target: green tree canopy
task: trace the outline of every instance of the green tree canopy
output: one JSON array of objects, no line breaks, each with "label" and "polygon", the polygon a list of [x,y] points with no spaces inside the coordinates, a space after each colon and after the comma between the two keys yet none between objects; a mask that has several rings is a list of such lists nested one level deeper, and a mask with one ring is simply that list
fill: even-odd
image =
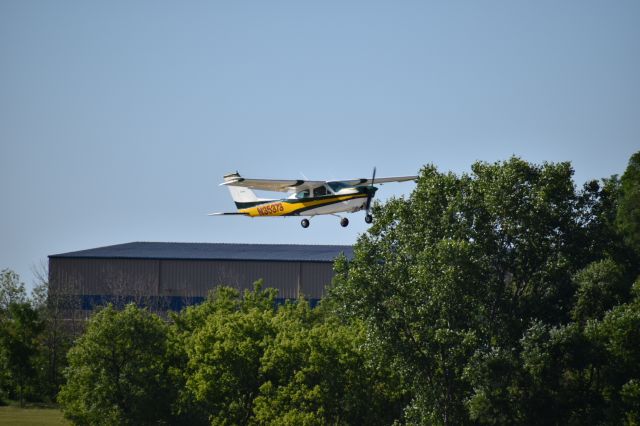
[{"label": "green tree canopy", "polygon": [[41,348],[40,333],[44,330],[44,325],[37,312],[29,303],[10,302],[6,311],[6,316],[0,323],[0,367],[4,374],[0,373],[0,395],[4,394],[18,399],[23,406],[26,399],[37,394],[38,382],[38,357]]},{"label": "green tree canopy", "polygon": [[15,272],[9,269],[3,269],[0,273],[0,315],[2,311],[6,311],[11,303],[25,303],[27,300],[27,296],[24,283],[20,279],[19,275]]},{"label": "green tree canopy", "polygon": [[206,315],[201,323],[197,324],[186,348],[188,359],[186,374],[186,386],[195,399],[208,414],[211,424],[227,425],[236,424],[247,424],[252,417],[254,401],[264,380],[260,370],[260,362],[266,348],[274,338],[273,319],[275,312],[275,290],[263,291],[259,287],[253,292],[246,292],[244,300],[240,300],[238,291],[223,288],[216,291],[209,305],[193,308],[186,315],[200,316],[198,310],[207,311]]},{"label": "green tree canopy", "polygon": [[[619,305],[607,312],[602,320],[589,322],[585,330],[585,335],[594,349],[596,355],[591,366],[596,373],[596,381],[592,388],[602,400],[602,418],[609,424],[640,424],[640,297],[636,297],[633,301]],[[640,290],[640,279],[635,283],[636,289]]]},{"label": "green tree canopy", "polygon": [[628,166],[620,181],[621,183],[621,191],[617,214],[617,224],[627,243],[631,247],[640,255],[640,150],[630,158]]},{"label": "green tree canopy", "polygon": [[273,342],[266,350],[261,363],[261,371],[265,377],[254,410],[257,424],[345,424],[389,425],[400,416],[405,396],[398,374],[385,361],[367,341],[366,329],[361,322],[344,323],[322,308],[311,309],[305,301],[283,305],[279,310],[274,321],[276,332]]},{"label": "green tree canopy", "polygon": [[[384,345],[380,348],[399,361],[412,384],[413,402],[406,407],[406,417],[409,422],[442,424],[489,423],[544,423],[560,421],[566,408],[546,404],[558,393],[542,385],[539,393],[533,391],[536,379],[559,354],[541,347],[565,348],[584,340],[578,326],[577,334],[561,327],[576,319],[601,318],[607,310],[624,301],[629,292],[620,267],[606,261],[583,271],[591,262],[603,260],[608,250],[615,259],[618,240],[610,224],[615,216],[616,185],[591,183],[580,193],[572,182],[573,171],[568,163],[533,165],[515,157],[505,162],[473,164],[471,174],[440,173],[433,165],[422,168],[417,187],[409,198],[391,199],[385,206],[375,206],[376,223],[356,243],[354,260],[338,262],[338,276],[331,294],[346,317],[363,319]],[[579,304],[573,309],[577,287]]]},{"label": "green tree canopy", "polygon": [[66,417],[80,425],[137,425],[170,423],[172,403],[175,399],[175,390],[171,382],[168,359],[172,359],[168,351],[167,326],[159,317],[130,304],[122,311],[117,311],[110,305],[93,316],[87,325],[86,330],[69,353],[69,366],[66,373],[67,382],[62,388],[58,397]]},{"label": "green tree canopy", "polygon": [[367,345],[363,324],[341,322],[327,310],[310,308],[308,302],[302,299],[279,306],[275,305],[275,289],[263,289],[258,282],[253,291],[247,291],[241,296],[235,289],[220,287],[201,305],[189,308],[174,318],[177,346],[185,349],[178,370],[182,372],[183,389],[178,410],[192,424],[380,424],[389,424],[400,415],[402,404],[397,402],[404,397],[398,377]]}]

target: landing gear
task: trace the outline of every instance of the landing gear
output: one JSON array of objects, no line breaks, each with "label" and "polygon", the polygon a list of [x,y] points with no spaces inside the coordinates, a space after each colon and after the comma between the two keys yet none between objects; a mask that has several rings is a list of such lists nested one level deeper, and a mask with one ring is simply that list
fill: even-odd
[{"label": "landing gear", "polygon": [[310,224],[309,220],[305,218],[306,219],[302,219],[301,224],[302,227],[304,228],[308,228]]},{"label": "landing gear", "polygon": [[349,222],[348,218],[344,217],[345,218],[341,218],[340,223],[341,226],[343,227],[347,227],[349,223]]},{"label": "landing gear", "polygon": [[373,220],[373,218],[371,214],[366,214],[365,218],[365,222],[368,224],[371,224]]}]

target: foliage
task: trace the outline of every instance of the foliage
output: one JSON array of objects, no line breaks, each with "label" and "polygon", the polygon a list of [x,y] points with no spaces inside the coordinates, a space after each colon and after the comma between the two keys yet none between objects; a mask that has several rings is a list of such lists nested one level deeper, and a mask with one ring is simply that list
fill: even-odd
[{"label": "foliage", "polygon": [[[42,266],[35,271],[38,282],[29,299],[17,273],[7,269],[3,271],[0,283],[0,291],[6,304],[0,311],[0,363],[4,368],[0,369],[0,399],[17,398],[23,397],[32,402],[53,402],[63,381],[62,370],[66,363],[66,353],[71,345],[71,335],[63,326],[60,307],[55,302],[56,296],[49,297],[46,267]],[[19,391],[15,360],[31,367],[21,369],[29,376],[23,391]],[[23,341],[16,340],[19,336]]]},{"label": "foliage", "polygon": [[20,279],[19,275],[15,272],[9,269],[3,269],[0,273],[0,315],[8,310],[10,304],[15,303],[27,303],[27,297],[24,283]]},{"label": "foliage", "polygon": [[368,345],[366,331],[362,323],[342,323],[334,316],[321,309],[312,310],[307,303],[300,301],[282,306],[275,318],[276,334],[272,344],[267,349],[262,359],[261,371],[266,379],[260,390],[261,395],[256,399],[255,414],[259,424],[390,424],[399,416],[402,406],[399,402],[404,397],[399,379],[392,369]]},{"label": "foliage", "polygon": [[72,333],[68,326],[65,326],[63,305],[60,300],[68,296],[58,294],[49,291],[48,272],[46,264],[42,264],[32,269],[36,280],[36,284],[31,293],[31,304],[38,313],[44,324],[43,330],[39,338],[41,345],[41,349],[38,355],[39,373],[39,399],[50,402],[55,401],[58,392],[64,381],[63,369],[67,366],[66,355],[72,343]]},{"label": "foliage", "polygon": [[254,292],[247,292],[245,299],[241,301],[237,292],[231,289],[221,289],[213,297],[212,306],[203,306],[204,310],[212,310],[197,327],[186,350],[188,358],[186,387],[195,400],[199,403],[208,414],[211,424],[247,424],[252,415],[253,403],[263,379],[260,373],[260,360],[273,335],[272,319],[275,311],[274,290],[262,292],[258,289]]},{"label": "foliage", "polygon": [[12,371],[12,361],[14,349],[8,346],[13,342],[12,336],[16,336],[15,323],[11,317],[9,308],[13,304],[21,304],[26,302],[26,292],[24,284],[20,279],[19,275],[10,269],[3,269],[0,273],[0,405],[9,397],[15,398],[18,394],[16,387],[15,371]]},{"label": "foliage", "polygon": [[362,324],[341,323],[331,313],[319,308],[312,309],[304,299],[278,307],[275,303],[275,289],[262,290],[261,283],[256,283],[254,290],[245,292],[242,298],[235,289],[220,287],[201,305],[189,308],[175,318],[176,337],[184,349],[180,370],[183,374],[181,381],[184,385],[177,412],[183,415],[190,414],[190,424],[355,424],[389,424],[399,413],[402,405],[396,402],[403,396],[399,389],[397,375],[368,349]]},{"label": "foliage", "polygon": [[[599,357],[596,366],[598,374],[597,390],[604,403],[604,417],[608,424],[622,424],[625,420],[630,424],[640,424],[640,344],[640,297],[631,302],[620,305],[609,311],[601,321],[592,321],[586,326],[585,334],[598,352]],[[635,285],[640,287],[640,280]]]},{"label": "foliage", "polygon": [[577,273],[575,277],[575,281],[577,285],[576,300],[572,312],[573,318],[578,321],[585,321],[589,319],[600,319],[610,309],[628,299],[629,295],[629,287],[625,282],[622,268],[611,259],[604,259],[604,260],[592,263]]},{"label": "foliage", "polygon": [[26,398],[37,392],[38,365],[36,361],[40,349],[39,334],[43,331],[44,326],[37,313],[28,303],[19,303],[11,302],[8,307],[0,329],[0,344],[2,369],[6,372],[1,383],[5,393],[10,397],[16,397],[23,406]]},{"label": "foliage", "polygon": [[[470,175],[441,174],[432,166],[423,167],[415,190],[408,199],[393,199],[383,206],[374,206],[376,221],[368,233],[359,238],[352,262],[343,259],[336,264],[338,275],[330,295],[344,318],[361,318],[381,343],[379,349],[397,360],[411,385],[412,400],[405,410],[405,420],[410,423],[448,424],[579,423],[591,418],[620,419],[614,415],[603,414],[609,400],[594,383],[597,371],[614,362],[599,351],[596,343],[585,330],[586,324],[607,323],[611,310],[630,300],[630,278],[637,274],[632,257],[615,225],[620,190],[616,179],[605,181],[603,187],[592,181],[579,193],[572,184],[572,169],[568,163],[535,165],[513,158],[503,163],[475,163]],[[614,388],[629,401],[636,393],[638,382],[634,379]],[[625,328],[621,339],[633,337],[632,327]],[[624,368],[623,377],[635,377],[632,369]]]},{"label": "foliage", "polygon": [[158,317],[131,304],[119,312],[110,305],[94,315],[87,325],[86,330],[69,353],[69,366],[67,370],[67,383],[62,387],[58,399],[66,416],[76,424],[94,425],[129,424],[135,425],[169,423],[171,403],[176,396],[169,376],[167,333],[167,325]]},{"label": "foliage", "polygon": [[640,256],[640,152],[637,152],[630,158],[628,166],[621,179],[621,191],[617,215],[617,224],[621,232],[624,236],[626,243],[636,251]]}]

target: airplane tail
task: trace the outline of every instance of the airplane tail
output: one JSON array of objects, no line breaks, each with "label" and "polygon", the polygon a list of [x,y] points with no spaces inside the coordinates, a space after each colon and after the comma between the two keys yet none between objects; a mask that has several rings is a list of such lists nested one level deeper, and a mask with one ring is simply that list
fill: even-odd
[{"label": "airplane tail", "polygon": [[[237,208],[240,209],[251,207],[264,201],[256,196],[256,195],[250,188],[239,186],[233,186],[233,184],[228,184],[226,185]],[[237,172],[235,173],[226,175],[223,177],[224,183],[243,180]]]}]

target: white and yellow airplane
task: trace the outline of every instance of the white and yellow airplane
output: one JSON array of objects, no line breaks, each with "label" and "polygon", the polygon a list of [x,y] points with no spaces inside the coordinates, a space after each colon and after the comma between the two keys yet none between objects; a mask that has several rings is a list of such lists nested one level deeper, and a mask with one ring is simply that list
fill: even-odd
[{"label": "white and yellow airplane", "polygon": [[[375,179],[375,167],[371,179],[362,178],[358,179],[334,181],[252,179],[243,178],[237,172],[223,176],[224,182],[219,185],[227,186],[236,205],[238,212],[222,213],[213,213],[209,215],[243,215],[251,217],[284,216],[304,216],[313,217],[319,215],[333,215],[339,217],[341,226],[346,227],[349,223],[348,218],[339,216],[338,213],[349,213],[366,210],[365,221],[370,224],[373,219],[370,213],[371,202],[377,190],[373,183],[378,184],[416,180],[417,176],[388,177]],[[292,193],[287,198],[279,199],[270,199],[258,198],[252,189],[257,190]],[[310,224],[309,219],[305,218],[301,222],[302,227],[307,228]]]}]

